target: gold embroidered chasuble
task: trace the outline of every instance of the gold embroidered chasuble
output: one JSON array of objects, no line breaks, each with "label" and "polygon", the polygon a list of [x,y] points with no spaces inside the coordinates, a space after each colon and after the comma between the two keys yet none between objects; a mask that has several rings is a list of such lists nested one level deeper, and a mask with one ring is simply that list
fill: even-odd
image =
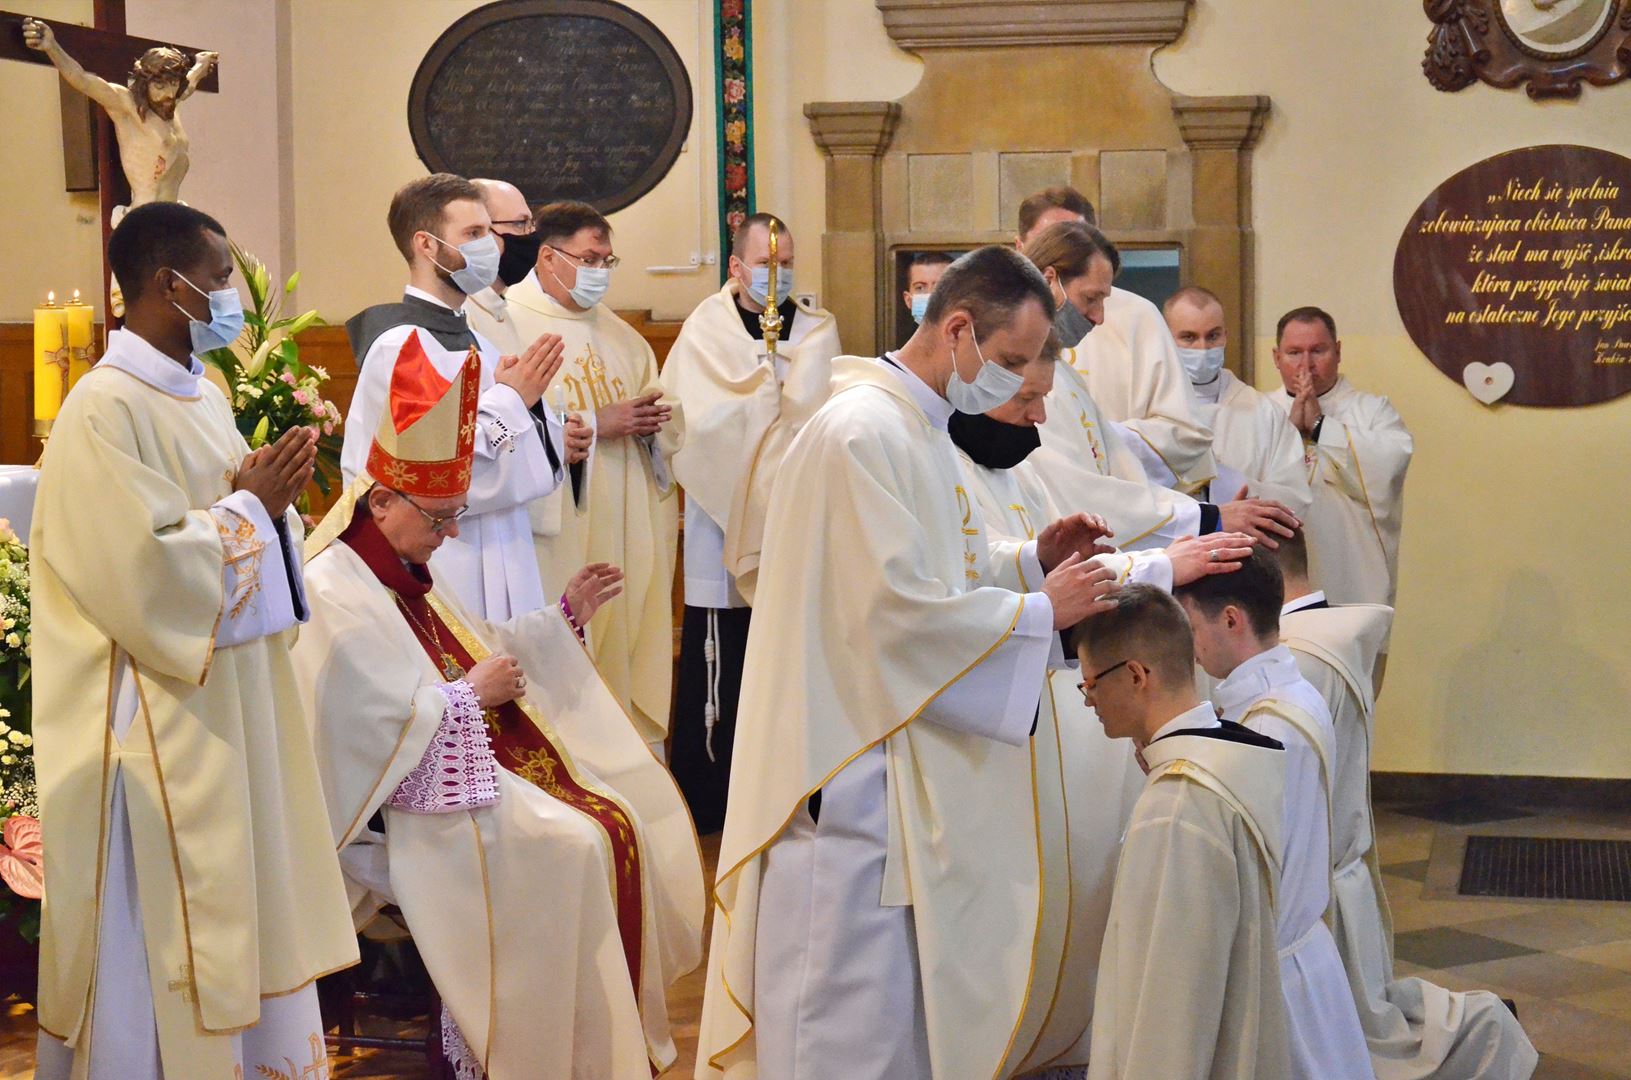
[{"label": "gold embroidered chasuble", "polygon": [[[307,586],[314,616],[293,657],[312,716],[334,844],[341,849],[354,921],[361,929],[392,899],[400,906],[442,997],[491,1080],[561,1075],[619,1079],[668,1065],[675,1055],[664,998],[667,985],[700,963],[704,891],[696,835],[676,787],[598,675],[582,644],[555,608],[532,612],[500,626],[476,619],[440,590],[429,595],[436,610],[474,661],[501,650],[515,656],[530,676],[524,714],[550,738],[580,786],[620,808],[636,829],[640,852],[643,919],[638,993],[633,991],[618,925],[609,842],[597,824],[570,807],[524,776],[526,764],[499,759],[500,802],[490,807],[439,814],[411,813],[385,805],[397,785],[421,761],[447,705],[437,685],[445,679],[378,578],[326,521],[308,546]],[[357,872],[384,845],[388,896],[377,875]],[[340,504],[349,515],[368,479],[362,477]],[[368,825],[377,810],[387,826],[383,836]]]},{"label": "gold embroidered chasuble", "polygon": [[798,806],[859,755],[880,744],[887,751],[889,832],[883,903],[911,905],[931,1060],[949,1076],[994,1077],[1017,1036],[1033,970],[1041,898],[1037,814],[1032,777],[1030,750],[919,720],[945,690],[1008,641],[1020,617],[1019,544],[991,544],[957,469],[955,451],[895,377],[872,358],[841,357],[833,362],[832,396],[805,428],[783,463],[770,503],[743,686],[730,803],[722,842],[697,1075],[756,1078],[754,971],[759,922],[776,916],[759,908],[765,851],[782,834]]},{"label": "gold embroidered chasuble", "polygon": [[[653,438],[597,439],[585,472],[586,492],[575,501],[567,485],[528,508],[545,596],[559,596],[573,573],[589,562],[611,562],[624,570],[624,592],[599,609],[587,630],[594,663],[649,741],[660,741],[666,734],[670,709],[673,640],[672,591],[678,533],[678,505],[667,465],[684,442],[684,416],[671,394],[661,402],[676,408],[671,421]],[[507,314],[520,338],[529,342],[546,331],[563,337],[566,359],[546,392],[546,403],[591,419],[599,408],[661,390],[655,356],[645,339],[604,304],[576,313],[555,302],[530,277],[507,291]]]},{"label": "gold embroidered chasuble", "polygon": [[[1107,919],[1120,837],[1144,777],[1135,762],[1130,741],[1107,739],[1098,718],[1079,692],[1080,670],[1064,669],[1047,672],[1031,747],[1044,890],[1035,969],[1020,1032],[1008,1056],[1006,1074],[1019,1075],[1047,1067],[1085,1064],[1099,949]],[[983,468],[959,451],[961,472],[991,535],[1024,542],[1059,516],[1031,467],[1035,454],[1014,468],[999,470]],[[1123,582],[1131,576],[1135,557],[1119,553],[1094,557],[1097,562],[1114,568]],[[1022,585],[1035,590],[1041,583],[1022,581]]]},{"label": "gold embroidered chasuble", "polygon": [[1042,445],[1026,461],[1060,514],[1083,512],[1103,515],[1114,531],[1113,542],[1122,549],[1163,545],[1167,534],[1175,528],[1180,505],[1194,505],[1187,497],[1150,481],[1140,463],[1122,443],[1078,372],[1067,363],[1056,363],[1055,383],[1046,400],[1047,418],[1039,428]]},{"label": "gold embroidered chasuble", "polygon": [[[122,772],[166,1069],[180,1057],[204,1074],[231,1056],[223,1038],[258,1022],[263,997],[291,993],[322,974],[356,963],[357,953],[323,809],[315,757],[287,653],[294,631],[224,647],[216,644],[221,620],[260,602],[260,575],[284,573],[275,545],[251,545],[236,531],[219,526],[209,507],[231,494],[236,468],[247,451],[221,391],[200,378],[196,396],[175,396],[105,362],[84,379],[67,398],[43,457],[32,539],[35,729],[45,845],[47,898],[41,932],[40,1026],[73,1045],[88,1037],[111,791]],[[121,741],[113,733],[116,658],[127,656],[138,694],[137,714]],[[188,1002],[193,1024],[177,1027],[171,1001]],[[223,603],[230,562],[237,588]],[[291,511],[286,522],[298,538],[299,518]]]}]

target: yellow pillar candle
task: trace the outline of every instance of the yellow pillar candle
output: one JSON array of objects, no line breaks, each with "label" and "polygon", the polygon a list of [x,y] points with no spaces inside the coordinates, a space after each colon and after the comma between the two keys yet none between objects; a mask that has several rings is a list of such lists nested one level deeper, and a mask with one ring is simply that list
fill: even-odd
[{"label": "yellow pillar candle", "polygon": [[89,369],[94,361],[95,351],[93,345],[93,308],[80,299],[80,291],[76,289],[71,302],[65,306],[67,325],[67,344],[70,349],[70,360],[68,384],[70,389]]},{"label": "yellow pillar candle", "polygon": [[48,294],[45,305],[34,308],[34,416],[37,421],[53,421],[58,414],[65,391],[69,358],[67,342],[68,331],[64,308],[56,305],[53,292]]}]

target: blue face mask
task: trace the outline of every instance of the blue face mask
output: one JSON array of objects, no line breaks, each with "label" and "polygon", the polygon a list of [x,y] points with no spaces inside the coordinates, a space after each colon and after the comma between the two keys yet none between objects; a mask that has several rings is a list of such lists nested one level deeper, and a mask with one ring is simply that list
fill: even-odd
[{"label": "blue face mask", "polygon": [[502,257],[497,240],[491,233],[459,245],[452,245],[427,232],[437,243],[447,247],[453,247],[464,257],[465,265],[459,269],[450,271],[433,259],[433,265],[448,275],[453,285],[468,296],[479,292],[491,285],[498,278],[499,265]]},{"label": "blue face mask", "polygon": [[[767,304],[769,285],[769,266],[750,268],[750,281],[748,292],[755,303],[762,305]],[[778,267],[777,278],[777,296],[778,304],[791,295],[794,285],[794,273],[792,267]]]},{"label": "blue face mask", "polygon": [[912,317],[917,324],[921,325],[923,321],[931,294],[927,293],[912,294],[910,309]]},{"label": "blue face mask", "polygon": [[965,381],[957,370],[955,347],[953,351],[953,364],[946,390],[946,398],[956,411],[969,414],[985,413],[1011,400],[1022,388],[1023,376],[984,359],[971,325],[970,336],[980,367],[973,381]]},{"label": "blue face mask", "polygon": [[193,316],[178,304],[173,305],[189,319],[189,327],[194,354],[201,354],[230,346],[243,331],[245,319],[240,295],[235,287],[206,292],[172,268],[177,277],[209,301],[210,318],[207,323]]}]

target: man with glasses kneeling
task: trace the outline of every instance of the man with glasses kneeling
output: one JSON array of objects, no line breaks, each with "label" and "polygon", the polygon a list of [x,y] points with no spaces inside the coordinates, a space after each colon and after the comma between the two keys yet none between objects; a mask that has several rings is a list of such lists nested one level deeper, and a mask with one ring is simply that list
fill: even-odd
[{"label": "man with glasses kneeling", "polygon": [[665,1004],[666,986],[700,961],[704,894],[700,858],[679,791],[600,679],[573,630],[618,592],[619,571],[605,563],[584,567],[570,582],[559,612],[549,605],[501,623],[485,621],[438,584],[427,564],[446,540],[456,539],[470,502],[482,365],[477,353],[400,358],[362,470],[308,541],[306,583],[313,618],[293,652],[296,679],[311,722],[325,800],[358,931],[367,931],[385,905],[396,904],[443,1002],[442,1043],[454,1076],[639,1076],[667,1067],[675,1056]]}]

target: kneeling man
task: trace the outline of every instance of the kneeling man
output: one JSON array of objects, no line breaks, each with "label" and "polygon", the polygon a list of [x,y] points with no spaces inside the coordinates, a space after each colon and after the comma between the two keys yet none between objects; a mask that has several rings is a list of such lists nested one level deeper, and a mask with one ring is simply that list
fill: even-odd
[{"label": "kneeling man", "polygon": [[1083,623],[1076,632],[1077,654],[1085,673],[1082,690],[1112,738],[1129,738],[1141,745],[1149,774],[1126,831],[1100,961],[1093,1025],[1089,1076],[1095,1080],[1151,1078],[1283,1078],[1290,1075],[1287,1027],[1273,930],[1286,756],[1280,742],[1218,717],[1194,692],[1192,632],[1177,602],[1156,587],[1136,584],[1120,591],[1111,610]]},{"label": "kneeling man", "polygon": [[[574,579],[562,603],[498,625],[474,618],[433,582],[427,563],[467,509],[480,376],[478,353],[421,357],[411,372],[401,360],[365,468],[307,543],[307,587],[314,615],[293,656],[311,714],[331,822],[359,930],[388,902],[398,905],[444,1003],[443,1038],[458,1076],[614,1078],[645,1075],[675,1058],[664,997],[667,984],[699,962],[703,896],[700,861],[687,815],[676,788],[597,675],[575,629],[610,594],[617,575],[610,567],[591,567]],[[529,685],[528,671],[549,679]]]}]

